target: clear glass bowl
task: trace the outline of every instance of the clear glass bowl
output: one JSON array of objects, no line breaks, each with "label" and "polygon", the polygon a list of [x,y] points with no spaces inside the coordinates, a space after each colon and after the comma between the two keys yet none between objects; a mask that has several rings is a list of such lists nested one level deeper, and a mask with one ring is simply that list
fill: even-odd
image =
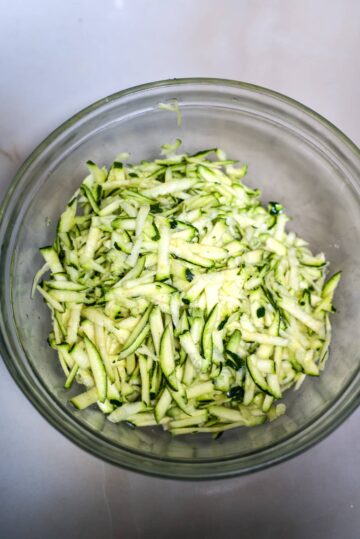
[{"label": "clear glass bowl", "polygon": [[[159,82],[130,89],[101,100],[70,119],[47,138],[24,163],[13,182],[2,207],[0,271],[1,301],[1,353],[11,374],[28,398],[50,423],[81,447],[112,463],[141,472],[163,476],[194,479],[224,477],[256,470],[283,460],[302,451],[321,439],[343,421],[359,403],[360,309],[360,202],[359,198],[360,154],[355,145],[326,120],[293,100],[262,88],[232,81],[199,79],[188,79]],[[254,428],[226,432],[217,442],[205,434],[174,438],[158,428],[132,429],[125,424],[113,425],[96,408],[78,412],[67,403],[70,396],[80,391],[75,386],[69,392],[63,389],[64,378],[54,354],[45,341],[50,328],[49,313],[41,298],[29,299],[34,273],[42,262],[37,248],[50,243],[54,238],[57,218],[86,173],[85,161],[91,159],[100,164],[109,164],[120,151],[130,151],[133,161],[157,156],[161,145],[176,138],[182,138],[186,152],[216,146],[249,165],[248,184],[262,189],[263,201],[280,200],[293,218],[290,227],[310,242],[314,251],[324,251],[331,262],[331,271],[343,270],[343,277],[336,296],[337,315],[333,317],[333,339],[330,358],[321,378],[307,379],[300,391],[286,393],[287,414],[274,422]],[[159,109],[158,104],[175,98],[180,102],[182,120],[181,127],[177,126],[176,114]]]}]

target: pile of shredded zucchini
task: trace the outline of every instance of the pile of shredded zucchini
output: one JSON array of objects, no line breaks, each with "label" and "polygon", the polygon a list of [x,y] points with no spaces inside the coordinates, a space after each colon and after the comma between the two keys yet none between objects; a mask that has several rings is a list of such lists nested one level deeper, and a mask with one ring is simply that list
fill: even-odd
[{"label": "pile of shredded zucchini", "polygon": [[[57,353],[66,378],[65,387],[69,388],[75,380],[87,390],[70,400],[79,410],[95,404],[113,422],[126,421],[136,426],[160,425],[174,435],[201,432],[219,433],[236,427],[257,425],[284,413],[285,405],[276,403],[290,386],[298,388],[307,375],[317,376],[327,360],[330,340],[329,314],[332,310],[332,298],[340,277],[339,272],[325,283],[327,263],[323,254],[313,255],[304,241],[285,229],[288,219],[279,203],[271,201],[266,209],[260,204],[260,191],[251,189],[242,183],[248,167],[239,167],[219,149],[203,151],[193,155],[176,153],[180,143],[178,139],[174,145],[163,145],[161,159],[129,166],[115,160],[109,171],[88,161],[89,173],[61,216],[54,245],[40,249],[46,263],[35,277],[34,287],[42,294],[51,311],[53,326],[49,341]],[[48,269],[51,277],[38,284]]]}]

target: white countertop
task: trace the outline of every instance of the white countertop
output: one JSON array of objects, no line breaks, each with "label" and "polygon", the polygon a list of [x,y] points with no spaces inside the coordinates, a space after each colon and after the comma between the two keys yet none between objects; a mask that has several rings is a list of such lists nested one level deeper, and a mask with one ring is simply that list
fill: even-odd
[{"label": "white countertop", "polygon": [[[75,112],[101,97],[129,86],[165,78],[199,76],[231,78],[266,86],[295,98],[324,115],[360,145],[360,114],[359,99],[360,3],[356,0],[134,0],[10,1],[0,0],[0,196],[4,193],[21,161],[49,132]],[[103,463],[73,445],[44,420],[21,393],[0,361],[0,463],[0,538],[48,538],[143,538],[182,537],[221,538],[358,539],[360,532],[360,411],[356,412],[328,438],[304,454],[273,468],[248,476],[228,480],[188,483],[144,477]]]}]

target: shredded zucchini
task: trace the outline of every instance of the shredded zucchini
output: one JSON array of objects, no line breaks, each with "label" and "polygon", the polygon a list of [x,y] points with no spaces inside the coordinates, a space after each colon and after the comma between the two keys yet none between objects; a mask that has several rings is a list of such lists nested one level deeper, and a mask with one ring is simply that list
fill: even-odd
[{"label": "shredded zucchini", "polygon": [[[108,171],[88,161],[89,173],[61,216],[54,245],[40,249],[46,263],[35,276],[33,289],[41,293],[51,312],[53,327],[48,343],[58,352],[66,389],[75,381],[87,390],[70,401],[79,409],[96,404],[111,422],[126,421],[137,427],[160,425],[174,435],[202,432],[218,433],[241,426],[255,426],[285,413],[285,406],[277,402],[290,386],[299,387],[307,376],[318,376],[328,357],[331,334],[329,315],[333,310],[333,296],[341,275],[339,271],[326,282],[328,264],[323,253],[313,255],[306,242],[285,229],[288,220],[281,203],[272,201],[265,208],[260,201],[260,192],[245,185],[242,181],[248,166],[239,166],[220,149],[204,150],[192,155],[177,152],[182,142],[178,138],[176,143],[162,146],[161,158],[132,165],[115,161]],[[179,111],[172,103],[161,108]],[[46,271],[51,275],[38,284]]]}]

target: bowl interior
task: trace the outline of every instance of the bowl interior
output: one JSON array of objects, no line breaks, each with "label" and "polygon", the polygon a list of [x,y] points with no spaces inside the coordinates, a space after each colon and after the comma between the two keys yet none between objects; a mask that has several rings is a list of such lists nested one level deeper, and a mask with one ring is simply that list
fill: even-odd
[{"label": "bowl interior", "polygon": [[[315,438],[323,417],[336,407],[354,382],[359,371],[359,343],[360,311],[359,307],[360,245],[359,197],[353,154],[339,138],[313,116],[274,96],[244,88],[219,88],[209,85],[180,86],[139,91],[108,102],[78,118],[46,145],[27,168],[13,196],[12,206],[9,210],[7,250],[10,262],[6,276],[13,313],[9,309],[8,324],[16,331],[21,361],[26,362],[36,382],[49,397],[48,405],[64,420],[75,421],[79,429],[86,429],[92,440],[99,439],[105,448],[108,444],[115,456],[119,450],[117,460],[126,464],[124,454],[128,451],[139,460],[135,467],[141,470],[143,458],[151,458],[155,472],[175,474],[176,461],[206,468],[208,462],[217,463],[237,459],[237,472],[242,470],[241,458],[249,466],[254,455],[265,462],[268,448],[286,453],[303,438]],[[70,392],[63,389],[64,378],[55,355],[46,342],[50,328],[49,313],[41,298],[29,299],[34,272],[43,263],[37,249],[54,241],[57,217],[86,174],[85,160],[91,159],[99,164],[109,165],[119,152],[129,151],[132,161],[156,158],[163,143],[172,141],[177,137],[182,138],[184,150],[190,152],[209,147],[222,147],[229,156],[249,165],[247,183],[262,190],[262,203],[272,200],[282,201],[292,220],[287,226],[309,241],[313,252],[324,251],[331,264],[331,273],[343,269],[343,277],[336,295],[337,314],[332,317],[333,335],[330,358],[325,370],[319,378],[307,379],[300,390],[286,394],[287,414],[276,421],[259,427],[226,432],[217,442],[206,434],[174,439],[159,428],[132,429],[126,425],[113,425],[95,408],[78,413],[67,402],[69,397],[83,390],[75,385]],[[181,126],[177,127],[176,114],[158,109],[158,103],[177,96],[181,109]]]}]

